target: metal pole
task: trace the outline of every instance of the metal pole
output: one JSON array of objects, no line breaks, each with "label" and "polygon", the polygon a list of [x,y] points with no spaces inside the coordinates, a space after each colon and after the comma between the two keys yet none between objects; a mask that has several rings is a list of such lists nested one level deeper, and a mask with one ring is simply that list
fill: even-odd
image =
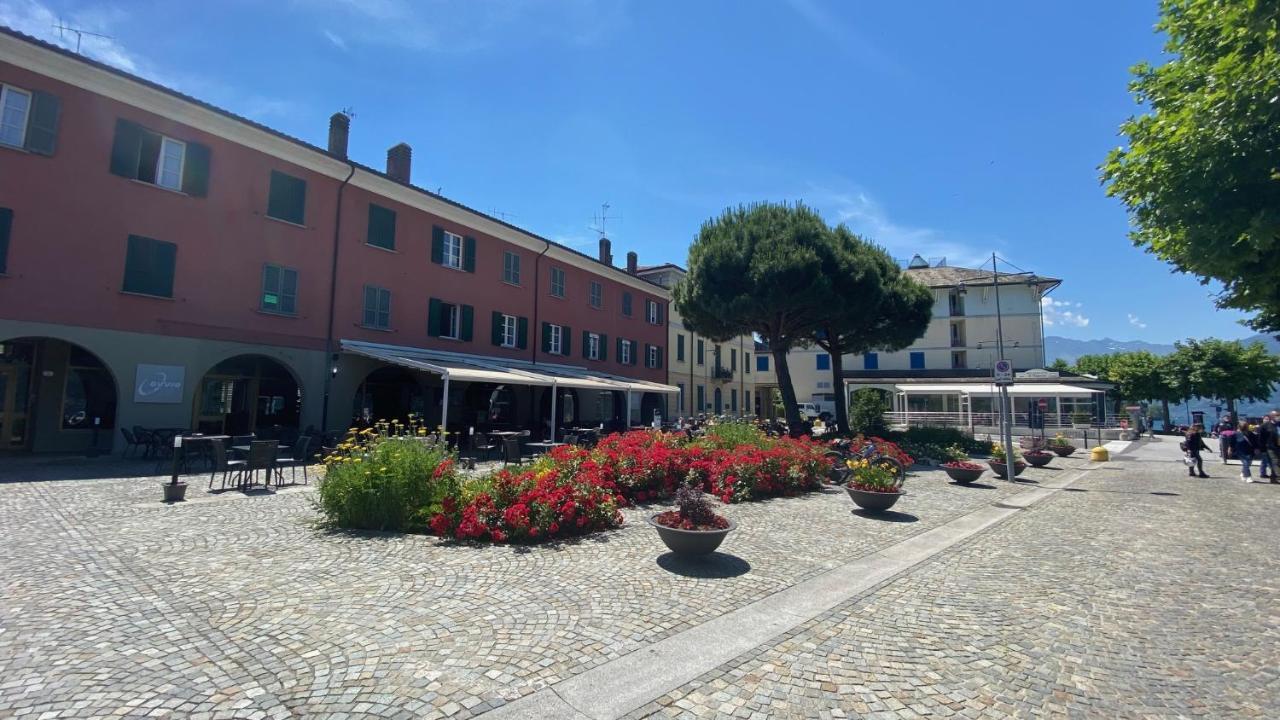
[{"label": "metal pole", "polygon": [[174,435],[172,455],[173,457],[171,473],[171,485],[177,486],[178,481],[180,462],[180,453],[184,452],[182,443],[183,439],[181,433]]},{"label": "metal pole", "polygon": [[551,388],[552,396],[550,406],[551,410],[550,427],[550,435],[549,442],[555,443],[556,431],[556,418],[558,394],[557,384],[553,381]]},{"label": "metal pole", "polygon": [[[1014,450],[1012,446],[1012,423],[1009,414],[1011,407],[1008,394],[1007,386],[1000,385],[1001,407],[1002,438],[1005,447],[1007,468],[1007,479],[1011,481],[1015,480],[1014,469]],[[997,327],[997,338],[999,354],[999,359],[1006,359],[1003,338],[998,272],[996,255],[993,251],[992,257],[993,271],[993,284],[995,296]]]},{"label": "metal pole", "polygon": [[631,414],[632,392],[629,387],[626,393],[626,404],[624,420],[625,425],[623,432],[630,430]]},{"label": "metal pole", "polygon": [[448,443],[447,434],[447,418],[449,398],[450,382],[450,378],[447,372],[443,377],[442,410],[442,416],[440,425],[441,431],[441,440],[447,450]]}]

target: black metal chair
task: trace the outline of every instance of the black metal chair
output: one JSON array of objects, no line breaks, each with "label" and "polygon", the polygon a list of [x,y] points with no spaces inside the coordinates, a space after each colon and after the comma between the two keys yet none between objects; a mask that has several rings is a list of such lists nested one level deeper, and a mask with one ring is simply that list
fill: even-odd
[{"label": "black metal chair", "polygon": [[523,463],[523,458],[520,449],[519,437],[509,437],[503,439],[502,448],[503,462],[505,466],[512,463],[519,465]]},{"label": "black metal chair", "polygon": [[277,450],[277,442],[273,440],[255,440],[250,443],[250,449],[245,470],[241,475],[241,488],[245,489],[254,484],[254,479],[258,470],[265,471],[264,487],[270,486],[272,474],[277,472],[276,462]]},{"label": "black metal chair", "polygon": [[311,457],[310,447],[312,443],[312,436],[303,435],[299,437],[294,444],[291,457],[283,459],[282,464],[278,459],[278,463],[291,467],[291,476],[296,484],[296,478],[297,470],[300,466],[303,472],[304,484],[309,484],[309,479],[307,475],[307,466],[310,461]]},{"label": "black metal chair", "polygon": [[210,441],[213,463],[213,469],[210,476],[209,489],[212,489],[213,482],[218,473],[222,473],[220,489],[225,489],[228,477],[233,471],[238,477],[247,469],[248,463],[244,460],[236,460],[228,459],[227,448],[223,441],[219,440]]},{"label": "black metal chair", "polygon": [[126,445],[122,453],[122,457],[128,457],[129,450],[134,450],[136,458],[138,448],[146,448],[147,446],[138,439],[136,435],[127,428],[121,428],[121,432],[125,440]]},{"label": "black metal chair", "polygon": [[494,441],[493,437],[481,433],[477,433],[471,436],[471,448],[473,455],[480,459],[481,455],[487,456],[495,452],[499,449],[499,445]]},{"label": "black metal chair", "polygon": [[144,448],[143,455],[144,458],[150,458],[154,456],[159,441],[156,435],[152,432],[140,426],[134,425],[132,431],[139,444]]},{"label": "black metal chair", "polygon": [[564,436],[563,442],[569,445],[573,445],[575,446],[580,444],[580,435],[576,434],[568,434]]}]

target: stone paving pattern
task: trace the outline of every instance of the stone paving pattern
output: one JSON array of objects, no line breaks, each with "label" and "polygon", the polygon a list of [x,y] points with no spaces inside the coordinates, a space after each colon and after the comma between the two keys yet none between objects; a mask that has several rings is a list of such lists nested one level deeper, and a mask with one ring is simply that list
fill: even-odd
[{"label": "stone paving pattern", "polygon": [[[198,478],[188,492],[192,502],[169,507],[157,502],[160,478],[130,476],[151,471],[149,463],[5,460],[0,463],[0,593],[0,717],[170,716],[200,718],[314,717],[467,718],[732,610],[845,562],[872,553],[1019,491],[1020,487],[993,480],[987,488],[954,487],[937,471],[915,474],[892,522],[857,517],[842,490],[728,507],[725,512],[740,524],[716,561],[703,566],[675,562],[642,519],[658,507],[628,509],[624,528],[573,542],[531,548],[452,545],[430,537],[329,532],[316,528],[311,489],[296,488],[265,496],[206,495]],[[124,476],[116,479],[75,479],[106,469]],[[1060,470],[1028,471],[1048,483]]]},{"label": "stone paving pattern", "polygon": [[1172,440],[1163,439],[1088,474],[1085,480],[850,602],[794,629],[779,641],[745,654],[632,714],[645,718],[1041,717],[1280,717],[1280,485],[1244,485],[1235,475],[1239,468],[1210,464],[1211,480],[1188,480]]}]

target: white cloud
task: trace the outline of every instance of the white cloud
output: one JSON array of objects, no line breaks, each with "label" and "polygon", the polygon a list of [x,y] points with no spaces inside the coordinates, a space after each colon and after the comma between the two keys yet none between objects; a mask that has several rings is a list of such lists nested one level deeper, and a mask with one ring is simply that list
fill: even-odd
[{"label": "white cloud", "polygon": [[339,49],[345,51],[347,50],[347,45],[344,39],[332,31],[324,28],[322,31],[323,36],[332,44]]},{"label": "white cloud", "polygon": [[295,6],[312,15],[319,24],[346,28],[342,47],[351,42],[396,46],[416,50],[443,52],[463,52],[498,46],[508,46],[518,41],[537,42],[553,39],[584,45],[596,45],[625,21],[626,0],[562,0],[558,2],[530,0],[481,1],[477,0],[295,0]]},{"label": "white cloud", "polygon": [[1081,314],[1082,303],[1060,300],[1050,297],[1043,297],[1041,301],[1045,326],[1053,326],[1057,325],[1083,328],[1089,325],[1090,319]]},{"label": "white cloud", "polygon": [[[6,0],[0,4],[0,23],[27,34],[74,51],[79,39],[79,52],[83,55],[132,73],[144,75],[152,79],[156,79],[145,62],[112,37],[100,37],[100,35],[112,36],[116,28],[128,24],[129,14],[117,6],[90,6],[66,15],[59,15],[48,6],[36,0]],[[76,28],[85,32],[77,39],[77,33],[55,29],[55,24]]]},{"label": "white cloud", "polygon": [[1129,324],[1137,328],[1143,329],[1147,328],[1147,324],[1141,321],[1140,318],[1131,313],[1128,313],[1127,316]]}]

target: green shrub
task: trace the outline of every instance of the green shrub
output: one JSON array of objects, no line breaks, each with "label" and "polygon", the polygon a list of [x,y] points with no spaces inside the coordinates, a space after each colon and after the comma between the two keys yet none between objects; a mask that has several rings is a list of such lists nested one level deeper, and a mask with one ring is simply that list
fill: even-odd
[{"label": "green shrub", "polygon": [[755,447],[763,447],[766,437],[763,432],[752,424],[731,422],[709,425],[701,444],[719,449],[732,449],[745,445]]},{"label": "green shrub", "polygon": [[884,413],[888,412],[889,407],[884,398],[884,392],[871,388],[863,388],[852,394],[849,410],[849,417],[850,429],[853,433],[871,436],[883,436],[888,429],[884,419]]},{"label": "green shrub", "polygon": [[453,457],[447,450],[407,437],[386,437],[367,430],[349,435],[333,455],[325,459],[326,467],[325,477],[318,485],[318,507],[329,523],[336,527],[388,531],[420,530],[425,528],[431,516],[439,512],[444,498],[459,493],[460,483]]},{"label": "green shrub", "polygon": [[985,455],[990,453],[992,444],[988,441],[976,439],[959,428],[951,427],[913,427],[903,432],[894,433],[895,439],[902,443],[916,443],[930,445],[944,450],[950,446],[958,446],[969,454]]}]

